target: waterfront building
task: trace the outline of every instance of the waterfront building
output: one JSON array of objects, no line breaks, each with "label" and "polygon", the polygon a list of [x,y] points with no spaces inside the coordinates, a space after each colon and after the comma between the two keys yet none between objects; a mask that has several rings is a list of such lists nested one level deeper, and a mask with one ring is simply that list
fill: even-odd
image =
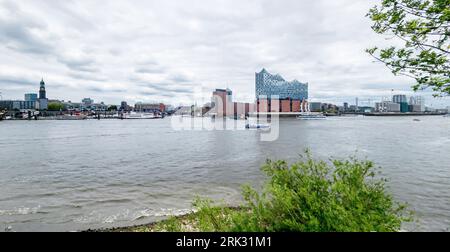
[{"label": "waterfront building", "polygon": [[37,102],[35,101],[30,101],[12,100],[1,100],[0,103],[0,110],[35,110],[37,105]]},{"label": "waterfront building", "polygon": [[346,113],[349,109],[349,103],[345,102],[343,105],[343,109]]},{"label": "waterfront building", "polygon": [[270,99],[274,96],[276,96],[280,99],[304,100],[308,100],[308,83],[302,83],[296,80],[289,82],[279,75],[280,74],[274,75],[270,74],[265,68],[260,73],[256,73],[256,99],[265,98]]},{"label": "waterfront building", "polygon": [[359,109],[359,111],[366,113],[373,113],[375,110],[375,108],[368,106],[360,106]]},{"label": "waterfront building", "polygon": [[313,112],[321,112],[322,110],[322,103],[318,102],[310,102],[310,110]]},{"label": "waterfront building", "polygon": [[128,105],[126,101],[122,101],[119,109],[121,111],[128,112],[132,111],[132,107]]},{"label": "waterfront building", "polygon": [[237,102],[233,102],[234,112],[234,116],[237,118],[241,118],[249,116],[250,113],[252,113],[256,112],[256,109],[255,104],[249,103]]},{"label": "waterfront building", "polygon": [[75,111],[79,112],[86,111],[106,111],[109,107],[102,102],[100,103],[94,103],[93,99],[88,98],[84,98],[81,103],[75,103],[70,101],[66,102],[62,102],[63,106],[64,106],[64,110],[69,111]]},{"label": "waterfront building", "polygon": [[86,107],[90,107],[93,103],[94,105],[94,100],[90,98],[84,98],[83,100],[82,98],[82,104]]},{"label": "waterfront building", "polygon": [[400,112],[401,110],[400,104],[389,101],[384,101],[382,102],[377,102],[375,105],[375,111],[378,112]]},{"label": "waterfront building", "polygon": [[[314,106],[315,111],[312,112],[336,112],[340,110],[339,109],[335,104],[321,103],[320,108],[321,109],[317,109],[317,105]],[[310,110],[312,111],[312,109]]]},{"label": "waterfront building", "polygon": [[140,103],[136,103],[134,109],[137,112],[165,112],[166,110],[166,106],[162,103],[146,103],[138,102]]},{"label": "waterfront building", "polygon": [[30,94],[25,94],[24,97],[25,101],[31,101],[36,102],[38,99],[38,95],[35,93],[28,93]]},{"label": "waterfront building", "polygon": [[398,104],[402,103],[407,102],[407,98],[406,95],[394,95],[393,98],[393,102],[396,103],[400,103]]},{"label": "waterfront building", "polygon": [[301,112],[301,108],[302,104],[300,100],[293,100],[292,103],[292,112],[299,113],[297,112]]},{"label": "waterfront building", "polygon": [[232,99],[233,93],[230,89],[217,89],[213,92],[212,101],[213,110],[212,112],[216,114],[218,117],[229,116],[234,115],[233,110],[234,110],[233,97]]},{"label": "waterfront building", "polygon": [[[423,96],[413,96],[409,98],[411,99],[410,100],[409,105],[419,106],[421,110],[416,112],[424,112],[425,110],[425,100]],[[416,107],[415,107],[416,109],[418,108]]]},{"label": "waterfront building", "polygon": [[406,95],[394,95],[393,98],[393,102],[399,104],[400,104],[400,112],[405,113],[409,111],[409,109]]},{"label": "waterfront building", "polygon": [[302,83],[296,80],[290,81],[292,82],[287,81],[281,76],[279,74],[275,75],[270,74],[265,68],[261,72],[254,74],[256,75],[255,82],[255,89],[257,104],[257,112],[281,112],[285,113],[298,112],[304,112],[309,111],[308,96],[308,83]]},{"label": "waterfront building", "polygon": [[408,111],[411,112],[423,112],[421,106],[419,105],[408,105]]},{"label": "waterfront building", "polygon": [[291,106],[291,100],[289,99],[284,99],[280,101],[281,103],[280,102],[281,107],[280,111],[283,112],[290,112],[292,111]]}]

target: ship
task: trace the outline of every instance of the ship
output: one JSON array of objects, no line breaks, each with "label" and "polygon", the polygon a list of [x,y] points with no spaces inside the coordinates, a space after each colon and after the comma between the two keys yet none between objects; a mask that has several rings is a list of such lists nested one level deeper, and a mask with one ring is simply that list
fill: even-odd
[{"label": "ship", "polygon": [[160,118],[154,115],[156,114],[152,113],[145,113],[131,112],[131,113],[123,115],[123,119],[142,119],[155,119]]},{"label": "ship", "polygon": [[325,120],[327,117],[324,115],[320,113],[313,113],[307,112],[309,113],[303,113],[297,117],[297,119],[302,120]]}]

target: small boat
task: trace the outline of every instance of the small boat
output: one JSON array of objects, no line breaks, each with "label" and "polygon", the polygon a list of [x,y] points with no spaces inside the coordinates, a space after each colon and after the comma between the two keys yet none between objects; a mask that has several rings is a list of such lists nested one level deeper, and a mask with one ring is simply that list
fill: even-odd
[{"label": "small boat", "polygon": [[258,119],[254,118],[247,118],[245,122],[245,128],[248,129],[270,129],[271,127],[272,126],[268,123],[260,123],[260,121]]},{"label": "small boat", "polygon": [[413,121],[420,122],[422,120],[417,119],[413,119]]},{"label": "small boat", "polygon": [[297,119],[302,120],[325,120],[327,117],[324,115],[320,113],[304,113],[297,117]]},{"label": "small boat", "polygon": [[271,127],[270,125],[264,124],[246,124],[246,129],[270,129]]}]

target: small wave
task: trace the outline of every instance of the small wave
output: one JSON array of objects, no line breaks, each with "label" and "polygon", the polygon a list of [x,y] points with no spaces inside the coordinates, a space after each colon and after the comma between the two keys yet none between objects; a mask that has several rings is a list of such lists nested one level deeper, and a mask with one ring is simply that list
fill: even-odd
[{"label": "small wave", "polygon": [[146,209],[135,211],[131,211],[127,209],[121,212],[115,214],[111,214],[101,213],[97,211],[94,211],[87,215],[84,215],[74,219],[76,223],[90,224],[97,223],[110,224],[123,221],[136,221],[151,217],[158,217],[179,216],[189,214],[195,211],[191,209],[163,209],[158,210]]},{"label": "small wave", "polygon": [[130,199],[124,198],[122,199],[115,199],[101,200],[94,202],[97,203],[103,204],[108,203],[125,203],[132,202],[132,200]]},{"label": "small wave", "polygon": [[162,209],[158,210],[146,209],[144,210],[138,211],[133,219],[134,220],[139,220],[150,217],[161,217],[176,216],[180,216],[188,214],[194,212],[194,210],[192,209]]},{"label": "small wave", "polygon": [[11,210],[0,210],[0,216],[5,216],[5,215],[9,216],[18,215],[27,215],[41,213],[47,213],[45,212],[41,212],[39,211],[41,207],[42,206],[38,206],[36,207],[31,207],[33,208],[27,207],[25,207],[15,208]]}]

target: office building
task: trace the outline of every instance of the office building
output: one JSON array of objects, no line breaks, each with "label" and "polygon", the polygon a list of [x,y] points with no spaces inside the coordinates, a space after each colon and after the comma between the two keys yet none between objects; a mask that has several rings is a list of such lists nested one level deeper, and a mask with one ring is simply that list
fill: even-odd
[{"label": "office building", "polygon": [[25,101],[31,101],[36,102],[38,99],[38,95],[34,93],[28,93],[30,94],[25,94],[24,97]]}]

